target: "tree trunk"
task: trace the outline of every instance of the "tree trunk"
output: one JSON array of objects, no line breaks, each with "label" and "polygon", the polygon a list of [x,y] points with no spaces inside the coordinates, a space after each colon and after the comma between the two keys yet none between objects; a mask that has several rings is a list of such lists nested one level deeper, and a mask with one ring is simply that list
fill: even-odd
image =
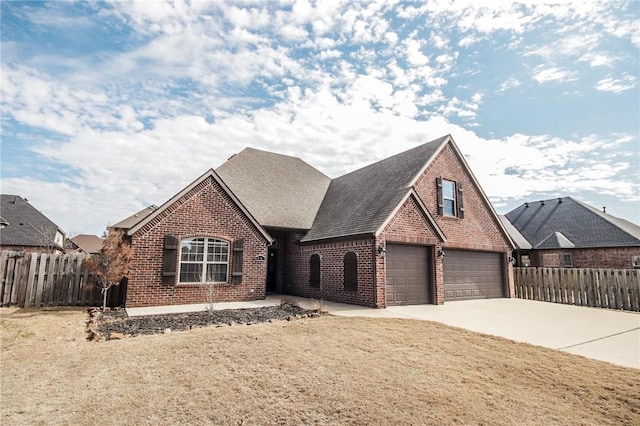
[{"label": "tree trunk", "polygon": [[109,284],[101,289],[103,296],[103,303],[102,310],[103,312],[106,311],[107,295],[108,290],[109,290],[112,285],[113,284]]}]

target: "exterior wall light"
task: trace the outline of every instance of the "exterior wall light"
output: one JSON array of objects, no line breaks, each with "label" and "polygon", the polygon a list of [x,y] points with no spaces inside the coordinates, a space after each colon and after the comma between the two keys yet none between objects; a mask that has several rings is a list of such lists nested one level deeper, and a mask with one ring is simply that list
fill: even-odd
[{"label": "exterior wall light", "polygon": [[437,253],[438,257],[443,258],[444,258],[446,254],[445,255],[445,251],[441,248],[440,248]]},{"label": "exterior wall light", "polygon": [[384,246],[383,245],[379,245],[377,249],[378,255],[382,258],[384,258],[386,253],[386,250]]}]

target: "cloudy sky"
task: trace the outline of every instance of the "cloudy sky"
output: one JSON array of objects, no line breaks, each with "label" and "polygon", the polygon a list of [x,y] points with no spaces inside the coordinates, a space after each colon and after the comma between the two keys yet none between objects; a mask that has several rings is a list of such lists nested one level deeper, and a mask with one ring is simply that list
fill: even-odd
[{"label": "cloudy sky", "polygon": [[69,233],[102,233],[105,227],[149,205],[159,205],[211,167],[216,167],[247,146],[300,157],[332,178],[446,134],[452,134],[498,213],[505,213],[523,202],[569,195],[636,223],[640,222],[640,95],[638,83],[640,64],[640,5],[638,1],[478,0],[416,1],[169,1],[65,2],[1,1],[1,61],[2,131],[1,191],[23,196]]}]

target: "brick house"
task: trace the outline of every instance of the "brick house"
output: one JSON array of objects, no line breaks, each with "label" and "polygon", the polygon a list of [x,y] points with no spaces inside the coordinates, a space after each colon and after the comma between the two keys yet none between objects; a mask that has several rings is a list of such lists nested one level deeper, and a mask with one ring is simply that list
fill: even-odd
[{"label": "brick house", "polygon": [[115,226],[126,230],[135,251],[134,264],[129,278],[126,303],[129,307],[177,304],[202,303],[202,286],[214,286],[216,301],[259,300],[268,292],[280,293],[375,307],[399,304],[442,303],[452,300],[495,297],[514,297],[511,261],[513,243],[452,138],[448,135],[332,180],[300,159],[249,148],[233,156],[216,170],[210,170],[161,206],[146,209]]},{"label": "brick house", "polygon": [[516,245],[514,256],[518,266],[572,268],[612,268],[623,269],[640,268],[640,226],[606,213],[587,204],[569,197],[524,203],[501,218]]}]

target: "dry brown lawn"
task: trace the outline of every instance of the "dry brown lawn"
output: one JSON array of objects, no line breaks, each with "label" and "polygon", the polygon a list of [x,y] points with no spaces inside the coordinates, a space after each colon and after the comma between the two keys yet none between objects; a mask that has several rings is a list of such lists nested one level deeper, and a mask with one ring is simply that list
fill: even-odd
[{"label": "dry brown lawn", "polygon": [[209,328],[96,343],[85,342],[86,312],[80,309],[36,310],[0,308],[0,327],[2,347],[1,424],[225,424],[229,425],[286,424],[640,424],[640,371],[432,323],[407,320],[327,317],[245,326]]}]

